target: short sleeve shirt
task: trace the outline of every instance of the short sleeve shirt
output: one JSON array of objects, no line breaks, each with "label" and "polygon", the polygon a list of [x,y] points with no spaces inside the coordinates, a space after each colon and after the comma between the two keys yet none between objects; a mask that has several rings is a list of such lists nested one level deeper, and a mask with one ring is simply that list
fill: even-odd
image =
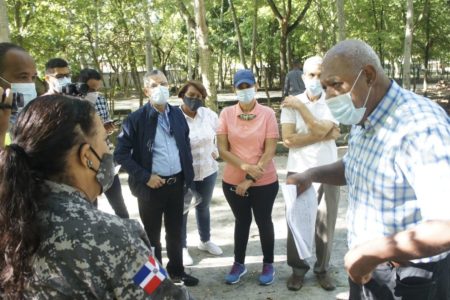
[{"label": "short sleeve shirt", "polygon": [[[239,104],[224,108],[221,113],[219,119],[219,125],[217,131],[218,135],[227,135],[229,146],[229,151],[248,164],[257,164],[264,152],[266,139],[279,139],[279,134],[278,127],[274,111],[270,108],[256,103],[255,107],[247,114],[256,114],[255,118],[251,120],[243,120],[237,116],[243,113]],[[224,168],[223,181],[229,184],[236,185],[243,181],[246,174],[239,168],[227,163]],[[254,186],[258,186],[270,184],[277,180],[277,175],[273,159],[266,167],[263,177],[256,181]]]},{"label": "short sleeve shirt", "polygon": [[[302,172],[310,168],[332,163],[337,160],[337,148],[334,140],[326,140],[302,147],[292,148],[289,149],[287,164],[287,172]],[[305,92],[296,96],[297,100],[303,102],[317,120],[328,120],[338,124],[338,123],[332,115],[325,101],[325,93],[316,101],[313,102],[309,100]],[[283,108],[281,113],[280,122],[282,124],[295,124],[295,129],[296,133],[307,133],[308,129],[301,115],[297,110],[289,108]]]},{"label": "short sleeve shirt", "polygon": [[[353,126],[350,137],[348,151],[343,160],[345,167],[345,175],[348,186],[348,210],[347,214],[349,247],[353,247],[369,240],[384,236],[390,236],[413,227],[427,220],[450,220],[450,202],[448,198],[450,194],[450,119],[444,110],[435,103],[428,99],[401,88],[393,81],[391,86],[382,100],[368,117],[363,126]],[[448,254],[444,253],[434,257],[419,260],[423,262],[439,260]]]}]

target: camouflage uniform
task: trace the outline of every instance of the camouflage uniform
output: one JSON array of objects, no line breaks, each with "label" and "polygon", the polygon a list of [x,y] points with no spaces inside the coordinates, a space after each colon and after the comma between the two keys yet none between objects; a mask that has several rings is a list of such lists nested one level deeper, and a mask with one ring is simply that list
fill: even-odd
[{"label": "camouflage uniform", "polygon": [[146,236],[140,224],[134,220],[125,220],[95,209],[89,201],[77,190],[69,186],[52,182],[46,182],[50,189],[50,193],[39,205],[39,211],[37,216],[41,234],[41,242],[33,263],[34,272],[24,298],[43,299],[191,299],[186,289],[175,285],[168,279],[164,280],[151,296],[133,282],[133,277],[148,260],[151,251],[145,241]]}]

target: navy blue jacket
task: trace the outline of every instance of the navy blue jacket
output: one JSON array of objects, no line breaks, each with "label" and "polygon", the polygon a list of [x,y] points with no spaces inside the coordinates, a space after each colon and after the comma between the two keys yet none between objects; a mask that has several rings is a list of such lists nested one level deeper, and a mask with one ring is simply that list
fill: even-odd
[{"label": "navy blue jacket", "polygon": [[[128,180],[130,189],[133,195],[139,198],[145,197],[150,189],[146,184],[149,180],[152,173],[152,151],[157,127],[158,113],[149,102],[147,104],[129,115],[122,125],[122,131],[119,135],[114,153],[115,160],[128,172],[129,176]],[[168,114],[171,130],[174,136],[179,152],[182,170],[184,175],[185,183],[190,186],[194,177],[194,173],[192,163],[192,156],[189,137],[189,128],[185,118],[181,110],[168,104],[169,110]]]}]

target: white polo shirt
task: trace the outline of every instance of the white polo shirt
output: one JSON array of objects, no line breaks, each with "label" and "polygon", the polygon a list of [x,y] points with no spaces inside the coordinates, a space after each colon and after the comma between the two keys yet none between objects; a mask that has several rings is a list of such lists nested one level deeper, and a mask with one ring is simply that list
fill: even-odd
[{"label": "white polo shirt", "polygon": [[[331,163],[337,161],[337,148],[334,140],[328,140],[319,142],[306,146],[295,148],[290,148],[288,156],[287,167],[287,172],[302,172],[310,168]],[[313,102],[309,100],[305,92],[294,97],[306,104],[307,107],[316,119],[321,120],[329,120],[337,124],[339,124],[332,115],[325,101],[325,93],[322,93],[321,98]],[[281,113],[280,122],[282,124],[295,124],[296,133],[307,133],[308,129],[301,115],[297,110],[290,108],[283,108]]]}]

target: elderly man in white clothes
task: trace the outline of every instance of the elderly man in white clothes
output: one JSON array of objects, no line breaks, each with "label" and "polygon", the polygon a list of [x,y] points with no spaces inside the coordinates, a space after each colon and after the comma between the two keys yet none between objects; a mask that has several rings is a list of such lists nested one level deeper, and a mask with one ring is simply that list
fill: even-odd
[{"label": "elderly man in white clothes", "polygon": [[[310,168],[332,163],[337,160],[337,151],[335,140],[340,134],[338,124],[325,102],[325,96],[319,79],[321,71],[322,57],[314,56],[307,59],[304,64],[304,72],[302,76],[306,89],[302,94],[287,97],[282,103],[281,119],[283,144],[289,149],[287,167],[288,175],[302,172]],[[317,214],[315,235],[316,251],[317,260],[314,266],[314,272],[322,288],[326,290],[335,290],[335,284],[328,271],[338,207],[340,191],[339,187],[326,184],[315,184],[319,205]],[[287,261],[293,272],[287,282],[287,289],[298,291],[302,288],[305,275],[310,268],[306,260],[300,258],[290,229],[288,226],[287,249]]]}]

